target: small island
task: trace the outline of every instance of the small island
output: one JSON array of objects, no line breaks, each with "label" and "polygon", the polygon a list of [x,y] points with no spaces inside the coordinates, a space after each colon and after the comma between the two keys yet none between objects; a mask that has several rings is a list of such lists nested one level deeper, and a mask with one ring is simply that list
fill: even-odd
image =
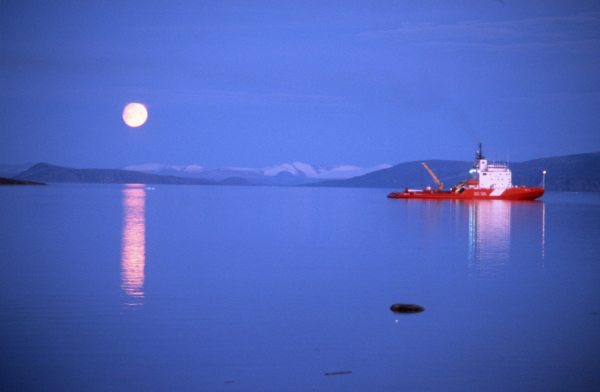
[{"label": "small island", "polygon": [[0,185],[46,185],[45,183],[41,182],[22,180],[14,179],[12,178],[0,177]]}]

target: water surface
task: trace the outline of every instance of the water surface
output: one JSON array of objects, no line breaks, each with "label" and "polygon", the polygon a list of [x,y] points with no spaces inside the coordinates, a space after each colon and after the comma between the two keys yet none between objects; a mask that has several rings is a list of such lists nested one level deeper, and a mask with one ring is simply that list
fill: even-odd
[{"label": "water surface", "polygon": [[[285,391],[465,391],[597,390],[600,383],[600,194],[550,193],[538,202],[386,200],[387,189],[364,189],[111,185],[52,185],[44,187],[0,187],[0,339],[0,390]],[[425,307],[424,313],[400,316],[389,311],[391,303],[417,303]]]}]

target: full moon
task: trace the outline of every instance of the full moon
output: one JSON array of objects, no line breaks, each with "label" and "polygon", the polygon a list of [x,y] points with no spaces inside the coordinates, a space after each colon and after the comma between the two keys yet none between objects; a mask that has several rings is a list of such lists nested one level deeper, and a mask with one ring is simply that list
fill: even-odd
[{"label": "full moon", "polygon": [[122,114],[122,118],[126,125],[133,128],[139,127],[143,125],[147,120],[148,116],[148,112],[145,106],[142,103],[132,102],[126,105],[123,110]]}]

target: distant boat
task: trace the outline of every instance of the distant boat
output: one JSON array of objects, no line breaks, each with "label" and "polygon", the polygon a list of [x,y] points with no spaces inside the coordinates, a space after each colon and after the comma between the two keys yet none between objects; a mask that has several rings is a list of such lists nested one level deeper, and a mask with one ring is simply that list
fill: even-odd
[{"label": "distant boat", "polygon": [[544,194],[544,187],[512,186],[512,174],[506,163],[500,163],[490,162],[484,157],[480,143],[473,167],[469,172],[473,178],[461,182],[448,190],[444,190],[443,184],[425,162],[421,163],[433,179],[436,185],[435,189],[428,187],[424,189],[406,189],[400,192],[389,193],[386,197],[396,199],[442,199],[465,200],[535,200]]}]

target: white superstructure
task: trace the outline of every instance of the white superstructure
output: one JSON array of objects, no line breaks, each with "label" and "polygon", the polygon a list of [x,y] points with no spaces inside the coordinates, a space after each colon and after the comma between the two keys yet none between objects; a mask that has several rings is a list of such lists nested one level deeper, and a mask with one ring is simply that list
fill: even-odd
[{"label": "white superstructure", "polygon": [[493,189],[497,190],[511,188],[512,186],[512,174],[506,163],[489,162],[482,154],[481,143],[480,145],[476,157],[475,163],[473,168],[470,172],[474,179],[478,180],[478,188]]}]

